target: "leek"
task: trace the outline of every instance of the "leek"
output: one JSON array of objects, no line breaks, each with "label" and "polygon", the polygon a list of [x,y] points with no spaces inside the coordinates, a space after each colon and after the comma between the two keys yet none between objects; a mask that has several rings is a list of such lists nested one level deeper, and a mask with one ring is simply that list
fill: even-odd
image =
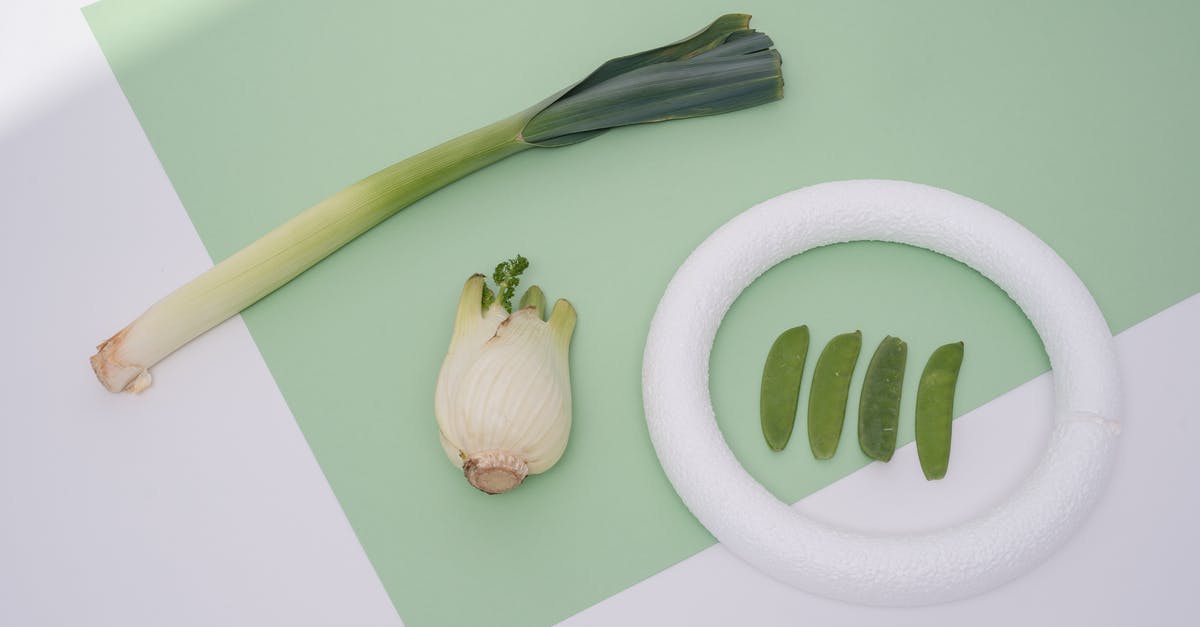
[{"label": "leek", "polygon": [[782,98],[781,58],[766,35],[750,29],[748,15],[724,15],[692,37],[656,49],[608,61],[577,84],[525,110],[399,162],[353,184],[303,212],[152,305],[141,316],[100,345],[90,364],[107,390],[140,392],[152,383],[149,368],[191,340],[274,291],[351,240],[417,200],[470,173],[524,150],[565,146],[585,141],[616,127],[730,112]]}]

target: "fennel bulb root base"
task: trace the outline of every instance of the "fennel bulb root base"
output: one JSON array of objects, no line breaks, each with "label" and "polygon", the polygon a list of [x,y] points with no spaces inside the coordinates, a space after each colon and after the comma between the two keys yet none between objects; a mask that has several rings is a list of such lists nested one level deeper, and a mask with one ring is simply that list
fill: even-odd
[{"label": "fennel bulb root base", "polygon": [[463,465],[464,475],[471,485],[488,494],[498,494],[506,492],[520,485],[528,474],[528,465],[523,460],[502,451],[485,451],[471,456]]}]

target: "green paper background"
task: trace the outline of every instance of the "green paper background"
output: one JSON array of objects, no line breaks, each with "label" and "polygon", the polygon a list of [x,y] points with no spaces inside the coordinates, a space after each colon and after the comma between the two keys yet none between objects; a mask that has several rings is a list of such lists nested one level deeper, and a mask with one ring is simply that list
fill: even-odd
[{"label": "green paper background", "polygon": [[[1191,184],[1196,174],[1200,3],[1188,2],[741,2],[452,2],[430,3],[104,0],[84,12],[209,253],[218,261],[308,205],[388,163],[523,108],[580,78],[604,60],[679,39],[731,9],[752,13],[785,57],[786,100],[726,116],[622,130],[574,147],[525,153],[442,190],[382,225],[243,314],[250,330],[383,583],[407,624],[543,624],[564,618],[710,545],[714,541],[681,505],[659,468],[644,427],[640,393],[640,356],[652,311],[675,268],[714,228],[758,201],[815,182],[854,178],[907,179],[952,189],[1007,212],[1054,246],[1087,282],[1116,332],[1200,290],[1200,221]],[[853,390],[876,343],[889,333],[909,341],[910,356],[900,441],[911,441],[915,381],[927,355],[939,344],[964,339],[968,347],[956,407],[964,413],[1047,369],[1039,340],[1014,304],[979,275],[935,254],[893,245],[864,243],[817,250],[783,263],[752,285],[731,309],[714,348],[711,387],[720,424],[739,459],[777,495],[792,502],[867,463],[855,444],[852,411],[838,456],[825,464],[811,460],[801,421],[787,451],[770,454],[757,424],[758,376],[775,334],[802,322],[813,330],[806,382],[822,345],[839,332],[863,329],[864,351]],[[431,397],[463,279],[519,251],[533,261],[528,280],[574,302],[581,316],[572,351],[576,426],[561,465],[508,495],[490,498],[469,488],[438,447]]]}]

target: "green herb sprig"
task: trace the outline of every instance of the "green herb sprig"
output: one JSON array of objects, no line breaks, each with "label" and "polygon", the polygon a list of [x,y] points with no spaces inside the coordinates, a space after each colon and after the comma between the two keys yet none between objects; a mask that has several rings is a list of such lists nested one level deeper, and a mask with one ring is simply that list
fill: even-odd
[{"label": "green herb sprig", "polygon": [[[492,278],[497,287],[499,303],[507,312],[512,313],[513,307],[512,302],[516,289],[520,283],[520,277],[529,266],[528,260],[519,254],[515,258],[504,261],[498,264],[493,273]],[[483,289],[482,302],[482,308],[486,310],[497,300],[497,293],[485,285]]]}]

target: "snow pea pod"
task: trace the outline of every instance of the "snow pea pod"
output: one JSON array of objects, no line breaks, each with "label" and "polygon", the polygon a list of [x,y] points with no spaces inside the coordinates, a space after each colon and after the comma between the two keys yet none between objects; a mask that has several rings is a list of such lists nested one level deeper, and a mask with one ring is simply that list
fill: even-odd
[{"label": "snow pea pod", "polygon": [[923,472],[928,481],[944,478],[947,470],[950,451],[954,400],[956,384],[964,353],[963,341],[941,346],[933,352],[924,369],[918,387],[916,403],[916,421],[915,425],[917,452]]},{"label": "snow pea pod", "polygon": [[861,331],[836,336],[827,344],[818,358],[814,371],[808,410],[808,430],[810,446],[815,459],[830,459],[837,448],[843,426],[851,378],[861,347]]},{"label": "snow pea pod", "polygon": [[868,457],[885,462],[890,460],[895,450],[902,388],[906,364],[907,344],[899,338],[887,336],[878,346],[867,367],[860,397],[858,420],[858,436],[861,449]]},{"label": "snow pea pod", "polygon": [[770,348],[763,370],[760,393],[760,418],[763,434],[769,447],[777,452],[783,450],[790,438],[794,425],[801,382],[809,345],[809,331],[807,326],[799,326],[787,330],[778,336]]}]

